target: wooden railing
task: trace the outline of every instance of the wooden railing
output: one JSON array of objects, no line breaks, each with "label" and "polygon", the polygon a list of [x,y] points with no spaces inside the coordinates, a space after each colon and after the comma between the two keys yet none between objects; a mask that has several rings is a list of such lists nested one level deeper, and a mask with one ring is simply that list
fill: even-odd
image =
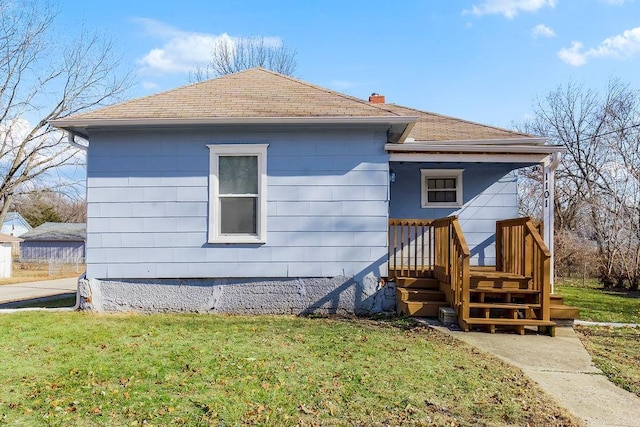
[{"label": "wooden railing", "polygon": [[439,280],[447,297],[447,301],[457,310],[459,316],[468,315],[468,302],[470,273],[469,268],[470,253],[456,216],[435,220],[413,219],[389,219],[389,278],[402,277],[425,277],[430,275]]},{"label": "wooden railing", "polygon": [[540,234],[539,229],[529,217],[499,221],[496,224],[496,241],[495,245],[496,255],[496,270],[520,275],[531,278],[531,289],[540,291],[541,315],[544,321],[550,319],[550,293],[551,255]]},{"label": "wooden railing", "polygon": [[424,277],[429,274],[433,269],[434,251],[434,247],[433,243],[434,239],[432,220],[418,219],[389,219],[389,253],[388,264],[390,279],[397,276],[406,277]]},{"label": "wooden railing", "polygon": [[435,249],[434,275],[440,282],[448,301],[456,311],[460,318],[466,318],[469,314],[469,302],[470,264],[470,253],[465,239],[456,216],[452,216],[434,221]]}]

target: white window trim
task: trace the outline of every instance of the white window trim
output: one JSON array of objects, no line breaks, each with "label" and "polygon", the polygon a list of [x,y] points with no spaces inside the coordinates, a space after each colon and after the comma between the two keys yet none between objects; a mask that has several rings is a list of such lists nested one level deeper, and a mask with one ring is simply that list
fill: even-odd
[{"label": "white window trim", "polygon": [[[464,169],[421,169],[421,208],[458,208],[463,206],[463,182],[462,177]],[[448,202],[428,202],[427,191],[427,178],[455,178],[457,183],[456,188],[456,203]]]},{"label": "white window trim", "polygon": [[[210,151],[209,194],[208,243],[252,243],[261,244],[266,243],[267,229],[267,150],[268,144],[207,144]],[[253,155],[257,156],[258,172],[258,196],[256,218],[256,234],[221,234],[220,229],[220,219],[219,186],[218,176],[219,172],[219,159],[221,155],[225,156],[234,155],[242,156]]]}]

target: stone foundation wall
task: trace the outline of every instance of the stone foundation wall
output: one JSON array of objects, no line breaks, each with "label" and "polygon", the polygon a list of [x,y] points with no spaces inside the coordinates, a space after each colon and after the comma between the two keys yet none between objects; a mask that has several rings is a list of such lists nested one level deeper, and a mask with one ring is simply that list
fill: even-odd
[{"label": "stone foundation wall", "polygon": [[107,280],[93,279],[79,280],[80,309],[104,312],[132,311],[143,312],[186,312],[248,314],[354,314],[363,315],[396,311],[395,283],[385,283],[372,275],[360,278],[339,277],[323,278],[240,279],[114,279]]}]

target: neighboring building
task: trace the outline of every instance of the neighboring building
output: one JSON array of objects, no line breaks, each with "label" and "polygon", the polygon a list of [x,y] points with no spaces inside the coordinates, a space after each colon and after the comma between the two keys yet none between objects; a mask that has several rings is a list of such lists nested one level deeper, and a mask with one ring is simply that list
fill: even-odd
[{"label": "neighboring building", "polygon": [[1,233],[7,234],[11,236],[18,237],[32,229],[29,223],[24,219],[20,213],[16,212],[8,212],[2,225]]},{"label": "neighboring building", "polygon": [[12,273],[12,249],[13,245],[21,242],[22,240],[16,237],[12,236],[2,233],[0,233],[0,278],[7,278],[11,277]]},{"label": "neighboring building", "polygon": [[[384,97],[376,94],[365,101],[259,68],[253,69],[78,115],[52,121],[53,125],[89,141],[87,167],[87,273],[82,292],[97,310],[175,310],[254,313],[373,312],[395,308],[394,287],[384,287],[386,279],[396,279],[397,271],[389,272],[390,220],[405,218],[428,220],[456,214],[469,243],[471,265],[497,265],[495,246],[496,220],[517,216],[516,169],[542,163],[550,180],[560,147],[545,145],[545,139],[385,103]],[[422,256],[423,272],[439,272],[438,259],[430,254],[413,253],[410,263]],[[425,266],[423,258],[436,259],[436,266]],[[450,269],[445,270],[440,281],[451,279]],[[449,246],[439,237],[438,245]]]},{"label": "neighboring building", "polygon": [[86,223],[59,223],[47,222],[22,235],[21,238],[23,241],[20,245],[20,260],[24,262],[35,261],[47,261],[52,260],[68,262],[83,262],[85,257]]}]

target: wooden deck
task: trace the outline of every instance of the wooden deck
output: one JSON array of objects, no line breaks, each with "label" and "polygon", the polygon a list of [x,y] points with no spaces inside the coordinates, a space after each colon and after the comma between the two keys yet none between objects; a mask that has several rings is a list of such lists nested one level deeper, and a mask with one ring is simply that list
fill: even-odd
[{"label": "wooden deck", "polygon": [[465,331],[480,328],[493,333],[497,329],[510,329],[524,335],[525,327],[537,327],[539,331],[554,334],[556,323],[552,320],[552,314],[558,314],[562,320],[577,316],[577,308],[563,306],[561,298],[551,296],[550,279],[551,275],[550,254],[543,242],[538,229],[528,217],[501,221],[496,224],[496,266],[486,267],[470,267],[469,262],[469,251],[456,216],[435,220],[395,219],[389,220],[389,279],[397,282],[398,311],[413,316],[437,316],[441,306],[450,306],[455,310],[459,326]]}]

